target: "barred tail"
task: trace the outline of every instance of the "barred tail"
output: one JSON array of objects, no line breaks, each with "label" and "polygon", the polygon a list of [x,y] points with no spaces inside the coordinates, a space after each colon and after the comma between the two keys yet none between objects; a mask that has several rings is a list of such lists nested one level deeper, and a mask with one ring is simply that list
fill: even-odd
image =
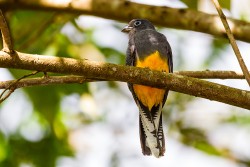
[{"label": "barred tail", "polygon": [[142,152],[145,155],[149,155],[153,154],[157,158],[164,155],[165,149],[165,144],[163,131],[162,126],[162,120],[161,105],[156,108],[153,107],[154,110],[150,111],[149,112],[147,108],[144,108],[144,106],[140,105],[142,107],[139,107],[140,111],[139,121],[140,131],[140,136]]}]

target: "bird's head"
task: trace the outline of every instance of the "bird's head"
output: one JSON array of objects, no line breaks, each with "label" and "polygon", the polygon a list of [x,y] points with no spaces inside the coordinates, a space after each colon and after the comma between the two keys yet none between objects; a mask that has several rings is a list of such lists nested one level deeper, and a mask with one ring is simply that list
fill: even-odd
[{"label": "bird's head", "polygon": [[132,31],[133,32],[134,32],[147,29],[151,29],[155,30],[155,28],[151,22],[145,19],[134,19],[130,21],[129,24],[122,29],[122,32],[128,33]]}]

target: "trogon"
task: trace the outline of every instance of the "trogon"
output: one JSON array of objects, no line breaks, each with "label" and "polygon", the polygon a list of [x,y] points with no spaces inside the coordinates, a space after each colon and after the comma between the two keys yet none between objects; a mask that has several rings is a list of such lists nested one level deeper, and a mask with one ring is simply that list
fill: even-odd
[{"label": "trogon", "polygon": [[[172,73],[173,71],[172,53],[171,48],[165,36],[157,31],[156,30],[152,23],[147,20],[143,19],[132,19],[126,27],[123,28],[122,32],[128,33],[129,37],[126,60],[126,65],[144,68],[147,68],[168,73]],[[165,141],[163,132],[162,119],[162,109],[165,103],[169,90],[162,89],[146,86],[135,84],[128,83],[128,86],[139,109],[139,123],[140,137],[142,152],[145,155],[149,155],[153,154],[157,158],[164,155],[165,151]]]}]

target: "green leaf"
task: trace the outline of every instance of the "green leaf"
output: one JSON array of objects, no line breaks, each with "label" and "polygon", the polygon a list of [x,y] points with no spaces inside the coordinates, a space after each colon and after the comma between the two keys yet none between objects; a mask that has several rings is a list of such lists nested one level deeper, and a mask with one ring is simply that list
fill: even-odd
[{"label": "green leaf", "polygon": [[58,157],[62,155],[67,156],[73,155],[72,154],[72,152],[67,143],[67,137],[62,140],[58,140],[54,135],[51,135],[38,142],[30,142],[23,139],[17,139],[11,138],[9,142],[9,145],[10,153],[7,159],[4,160],[0,165],[0,167],[12,167],[20,166],[21,163],[31,164],[37,167],[52,167],[56,166],[56,161]]},{"label": "green leaf", "polygon": [[198,4],[198,0],[180,0],[188,6],[188,8],[195,9],[197,10]]},{"label": "green leaf", "polygon": [[0,162],[1,162],[5,159],[7,158],[8,150],[7,140],[5,138],[4,134],[0,132]]},{"label": "green leaf", "polygon": [[55,37],[56,34],[60,34],[60,30],[61,28],[66,22],[75,17],[74,15],[69,15],[71,14],[61,16],[61,14],[54,12],[46,12],[31,10],[18,10],[16,11],[11,13],[9,20],[9,22],[11,29],[11,33],[13,34],[13,38],[15,46],[14,46],[16,50],[24,52],[39,54],[45,49],[46,49],[46,46],[54,41]]},{"label": "green leaf", "polygon": [[219,0],[219,2],[222,8],[224,8],[230,10],[231,8],[231,0]]},{"label": "green leaf", "polygon": [[209,143],[205,133],[202,131],[198,129],[194,128],[181,128],[180,131],[183,137],[184,138],[182,140],[184,144],[192,146],[196,148],[209,154],[216,155],[220,155],[220,153],[215,147],[210,144]]}]

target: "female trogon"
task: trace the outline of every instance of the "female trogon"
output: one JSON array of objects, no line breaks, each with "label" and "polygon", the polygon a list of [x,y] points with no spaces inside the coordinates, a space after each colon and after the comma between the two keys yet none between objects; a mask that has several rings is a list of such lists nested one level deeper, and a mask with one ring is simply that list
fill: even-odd
[{"label": "female trogon", "polygon": [[[167,73],[173,73],[173,68],[172,55],[171,48],[165,36],[155,30],[155,28],[152,23],[147,20],[143,19],[135,19],[131,21],[130,20],[129,24],[121,31],[129,34],[129,41],[128,45],[126,61],[126,65],[133,66],[166,72]],[[156,158],[164,155],[165,149],[165,143],[162,124],[162,108],[166,100],[168,94],[168,90],[160,89],[142,85],[132,84],[128,83],[128,86],[139,109],[140,140],[141,140],[142,153],[145,155],[149,155],[153,154]]]}]

